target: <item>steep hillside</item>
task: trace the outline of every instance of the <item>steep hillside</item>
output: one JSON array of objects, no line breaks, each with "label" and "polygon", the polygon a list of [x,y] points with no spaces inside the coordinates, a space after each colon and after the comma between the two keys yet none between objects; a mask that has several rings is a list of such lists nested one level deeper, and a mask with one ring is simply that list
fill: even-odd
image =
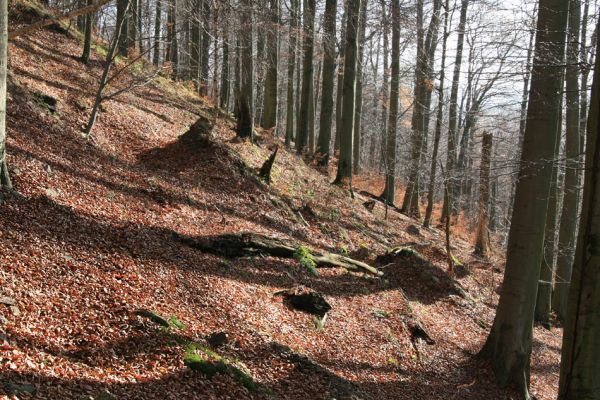
[{"label": "steep hillside", "polygon": [[[390,210],[387,219],[380,203],[371,212],[362,205],[367,199],[328,184],[331,179],[307,165],[295,155],[280,148],[270,186],[256,178],[256,171],[279,140],[263,133],[259,147],[235,140],[232,118],[212,108],[210,101],[196,97],[186,86],[160,78],[106,103],[90,141],[82,136],[101,66],[101,57],[95,53],[88,67],[79,62],[80,43],[61,29],[47,29],[15,40],[10,48],[11,79],[8,124],[8,157],[17,193],[0,193],[0,395],[47,399],[149,399],[246,398],[317,399],[348,398],[387,399],[510,399],[515,394],[497,388],[487,367],[474,358],[491,323],[501,276],[501,260],[486,262],[472,257],[470,244],[457,239],[454,252],[464,264],[459,280],[470,295],[465,299],[445,285],[443,238],[441,231],[414,228],[420,224]],[[381,268],[383,279],[335,268],[321,269],[315,277],[295,259],[267,257],[229,258],[203,253],[180,242],[179,236],[199,237],[242,231],[252,231],[291,240],[315,250],[349,255]],[[536,328],[533,389],[541,399],[553,399],[557,380],[560,332]],[[332,307],[323,326],[307,313],[293,310],[274,292],[300,284],[321,292]],[[200,115],[216,120],[212,146],[201,150],[177,140]],[[231,365],[213,376],[193,370],[183,363],[192,353],[220,365],[210,346]],[[421,265],[416,257],[382,257],[390,246],[411,246],[433,264]],[[435,343],[414,338],[414,321],[420,321]],[[226,332],[227,342],[219,345],[206,336]],[[130,71],[113,86],[127,85]],[[166,327],[155,322],[157,315],[169,320]],[[141,316],[140,309],[151,310],[153,318]],[[47,96],[58,101],[49,108]]]}]

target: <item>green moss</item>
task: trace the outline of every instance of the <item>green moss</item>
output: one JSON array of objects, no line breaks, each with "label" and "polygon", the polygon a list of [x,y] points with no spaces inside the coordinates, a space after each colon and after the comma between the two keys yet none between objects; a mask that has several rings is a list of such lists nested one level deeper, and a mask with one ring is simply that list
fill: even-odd
[{"label": "green moss", "polygon": [[240,367],[236,366],[235,360],[224,357],[205,347],[191,342],[186,348],[186,353],[184,357],[184,364],[194,371],[200,372],[210,379],[217,374],[229,374],[237,381],[249,390],[253,391],[258,388],[252,377],[248,372],[243,371]]},{"label": "green moss", "polygon": [[176,316],[172,316],[168,319],[169,327],[178,329],[183,330],[186,328],[185,323],[184,325],[181,321],[180,322]]},{"label": "green moss", "polygon": [[311,253],[310,249],[304,246],[299,246],[296,250],[294,254],[294,258],[299,261],[301,265],[307,269],[312,275],[316,276],[320,275],[317,269],[317,265],[312,254]]}]

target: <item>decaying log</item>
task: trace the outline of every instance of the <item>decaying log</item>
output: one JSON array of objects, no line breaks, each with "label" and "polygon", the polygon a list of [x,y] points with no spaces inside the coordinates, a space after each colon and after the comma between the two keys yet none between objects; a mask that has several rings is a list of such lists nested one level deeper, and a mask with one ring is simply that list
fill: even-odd
[{"label": "decaying log", "polygon": [[[268,236],[251,232],[241,232],[218,235],[193,238],[188,236],[176,235],[177,239],[191,247],[195,248],[202,251],[227,257],[237,257],[267,255],[285,258],[294,258],[300,246],[287,240]],[[315,251],[310,251],[311,258],[318,267],[341,267],[351,271],[363,272],[378,276],[383,276],[382,272],[366,263],[343,256],[331,253],[322,253]]]},{"label": "decaying log", "polygon": [[273,152],[267,160],[265,161],[260,169],[259,173],[259,177],[264,180],[267,184],[271,184],[271,172],[278,150],[278,146],[276,145]]}]

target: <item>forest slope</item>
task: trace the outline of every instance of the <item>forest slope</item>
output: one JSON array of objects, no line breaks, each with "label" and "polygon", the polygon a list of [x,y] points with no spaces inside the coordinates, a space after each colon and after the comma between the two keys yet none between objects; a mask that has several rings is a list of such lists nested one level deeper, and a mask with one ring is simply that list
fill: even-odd
[{"label": "forest slope", "polygon": [[[391,246],[411,245],[431,261],[438,277],[444,269],[443,236],[439,230],[409,229],[420,224],[390,210],[387,220],[381,203],[371,213],[362,204],[367,198],[351,199],[348,192],[329,184],[329,179],[283,148],[277,157],[270,187],[255,178],[255,172],[279,140],[263,133],[260,147],[236,141],[231,117],[213,109],[209,101],[197,97],[185,86],[162,78],[105,103],[91,141],[81,136],[103,62],[95,51],[88,67],[79,63],[80,42],[54,27],[12,41],[9,64],[8,154],[17,194],[0,194],[0,295],[16,300],[16,305],[0,304],[0,395],[35,390],[36,394],[18,393],[19,398],[71,399],[86,398],[150,399],[237,398],[508,399],[515,394],[497,388],[487,367],[474,358],[491,323],[501,275],[501,259],[486,263],[471,257],[471,245],[457,239],[454,251],[472,273],[459,277],[474,301],[466,300],[424,279],[417,264],[401,259],[375,260]],[[200,236],[249,230],[292,240],[314,249],[349,255],[382,268],[384,279],[349,273],[341,268],[321,269],[315,277],[295,260],[272,258],[227,259],[195,250],[179,242],[176,235]],[[208,346],[204,337],[216,332],[228,332],[228,343],[215,349],[251,375],[257,387],[249,387],[234,374],[217,374],[211,379],[184,366],[184,357],[198,346]],[[557,381],[560,332],[536,328],[532,386],[540,399],[553,399]],[[292,310],[273,292],[301,284],[321,292],[332,306],[323,328],[307,314]],[[215,139],[212,148],[197,152],[176,140],[201,115],[216,119]],[[412,340],[407,320],[413,313],[435,341],[434,345]],[[135,314],[142,308],[171,319],[168,329]],[[44,95],[57,99],[56,111],[49,110]],[[128,71],[114,86],[124,85],[131,76]]]}]

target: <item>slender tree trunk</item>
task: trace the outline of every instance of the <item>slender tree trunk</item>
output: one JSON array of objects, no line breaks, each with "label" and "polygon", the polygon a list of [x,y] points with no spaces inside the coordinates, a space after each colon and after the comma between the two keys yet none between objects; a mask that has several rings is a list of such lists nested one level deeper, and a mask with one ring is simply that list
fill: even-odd
[{"label": "slender tree trunk", "polygon": [[297,17],[299,0],[290,0],[290,20],[289,39],[288,56],[287,93],[286,116],[286,129],[285,142],[286,148],[290,148],[292,140],[294,136],[294,77],[296,48],[297,28]]},{"label": "slender tree trunk", "polygon": [[463,52],[465,31],[468,11],[469,0],[462,0],[459,23],[457,30],[458,31],[457,44],[452,83],[450,96],[449,111],[447,148],[446,175],[445,184],[447,187],[448,196],[444,196],[444,204],[442,208],[442,219],[446,218],[448,209],[453,213],[457,210],[453,204],[453,200],[455,193],[455,179],[454,174],[456,159],[457,121],[458,96]]},{"label": "slender tree trunk", "polygon": [[478,210],[478,220],[474,253],[481,256],[487,256],[489,249],[489,217],[490,179],[490,174],[491,158],[493,142],[493,138],[492,133],[484,132],[482,138],[481,162],[480,169],[479,197]]},{"label": "slender tree trunk", "polygon": [[7,93],[7,71],[8,29],[8,0],[0,0],[0,189],[12,190],[12,184],[7,166],[6,155],[6,115]]},{"label": "slender tree trunk", "polygon": [[121,31],[121,35],[119,35],[118,50],[118,54],[125,57],[128,55],[128,49],[129,45],[128,41],[129,35],[128,31],[130,14],[128,10],[129,10],[130,6],[130,0],[117,0],[117,15],[116,17],[117,21],[124,21],[123,26]]},{"label": "slender tree trunk", "polygon": [[129,3],[127,2],[117,3],[118,6],[126,7],[117,14],[121,19],[116,20],[116,30],[113,37],[110,42],[108,51],[106,56],[104,68],[100,80],[88,122],[84,130],[85,137],[89,137],[93,128],[95,125],[100,108],[100,105],[104,98],[103,96],[103,92],[107,84],[111,68],[114,62],[118,47],[121,42],[121,35],[125,35],[123,31],[127,23],[126,16]]},{"label": "slender tree trunk", "polygon": [[241,49],[241,73],[241,82],[239,94],[237,100],[238,106],[237,136],[243,138],[249,138],[252,143],[254,140],[254,79],[253,56],[253,12],[252,8],[253,4],[252,0],[241,0],[239,36]]},{"label": "slender tree trunk", "polygon": [[190,13],[191,31],[190,68],[191,70],[190,77],[194,84],[197,92],[199,93],[201,88],[200,79],[200,67],[201,63],[200,54],[201,39],[200,8],[200,4],[199,0],[192,0]]},{"label": "slender tree trunk", "polygon": [[220,98],[220,107],[224,110],[229,110],[229,103],[230,81],[229,49],[229,33],[227,27],[224,27],[225,31],[223,33],[223,48],[221,77]]},{"label": "slender tree trunk", "polygon": [[[379,170],[384,171],[387,178],[388,172],[387,161],[387,130],[388,108],[389,89],[388,85],[389,81],[389,67],[388,63],[389,57],[389,45],[388,41],[389,23],[387,15],[386,2],[385,0],[381,0],[382,14],[383,44],[383,74],[381,108],[381,120],[382,144],[381,149],[382,151],[379,166]],[[386,194],[388,189],[388,181],[386,177],[386,184],[382,197],[387,198]],[[390,182],[394,185],[395,181],[395,171],[392,172],[394,180]]]},{"label": "slender tree trunk", "polygon": [[263,120],[263,128],[268,129],[275,128],[277,121],[278,66],[279,30],[279,0],[270,0],[270,10],[271,22],[267,32],[267,69],[265,81],[263,111],[264,115]]},{"label": "slender tree trunk", "polygon": [[337,82],[336,105],[336,128],[334,142],[334,152],[339,151],[342,126],[343,89],[344,71],[344,58],[346,35],[346,30],[349,0],[344,0],[344,11],[342,19],[340,38],[340,45],[338,51],[338,65]]},{"label": "slender tree trunk", "polygon": [[201,55],[200,90],[200,94],[204,96],[208,96],[209,67],[210,34],[210,19],[212,10],[208,0],[201,0],[202,4],[201,19],[202,24],[201,31]]},{"label": "slender tree trunk", "polygon": [[331,136],[333,113],[333,96],[335,73],[335,47],[337,0],[326,0],[324,19],[323,55],[322,96],[318,142],[319,164],[323,166],[327,166],[329,161],[329,155]]},{"label": "slender tree trunk", "polygon": [[[84,64],[88,64],[91,50],[92,34],[92,24],[94,16],[94,12],[91,12],[85,15],[85,23],[84,44],[81,59]],[[87,0],[87,6],[93,6],[93,0]]]},{"label": "slender tree trunk", "polygon": [[396,158],[396,136],[399,96],[399,77],[400,33],[400,7],[399,0],[392,0],[391,4],[392,8],[392,51],[391,74],[389,120],[387,124],[386,157],[386,183],[383,195],[387,204],[393,205],[395,197],[395,180]]},{"label": "slender tree trunk", "polygon": [[427,125],[425,121],[429,114],[428,94],[431,89],[427,81],[429,77],[428,70],[437,44],[435,39],[439,25],[439,17],[441,5],[441,0],[434,0],[433,13],[427,32],[425,42],[423,36],[423,0],[418,0],[418,18],[417,59],[415,71],[415,90],[412,121],[411,120],[412,139],[408,182],[402,205],[402,212],[414,218],[420,218],[420,210],[419,206],[420,170]]},{"label": "slender tree trunk", "polygon": [[438,92],[438,101],[436,121],[433,148],[431,166],[431,170],[428,188],[428,200],[423,225],[425,227],[429,227],[432,213],[435,190],[435,183],[437,168],[437,160],[443,120],[444,95],[445,66],[447,39],[449,35],[448,30],[449,4],[449,0],[446,0],[444,7],[445,8],[444,19],[444,31],[442,41],[442,49],[440,73],[440,82]]},{"label": "slender tree trunk", "polygon": [[553,307],[560,321],[564,321],[566,317],[569,286],[576,238],[578,191],[579,178],[578,176],[580,145],[580,135],[579,131],[580,123],[579,92],[579,41],[581,12],[579,0],[570,0],[569,7],[569,20],[566,77],[566,116],[565,177],[563,193],[563,204],[559,232],[557,266],[556,279],[553,298]]},{"label": "slender tree trunk", "polygon": [[[587,129],[587,140],[585,165],[586,169],[583,196],[583,203],[569,298],[567,320],[564,328],[559,389],[559,400],[600,400],[600,312],[600,248],[597,243],[600,235],[600,57],[596,57],[596,62]],[[596,42],[600,49],[600,38],[596,37]]]},{"label": "slender tree trunk", "polygon": [[156,0],[155,11],[154,39],[153,58],[153,64],[158,67],[160,60],[160,54],[161,32],[161,16],[162,6],[161,0]]},{"label": "slender tree trunk", "polygon": [[172,74],[172,78],[175,80],[178,76],[178,48],[176,19],[177,11],[177,0],[169,0],[168,14],[167,23],[167,50],[166,59],[171,62]]},{"label": "slender tree trunk", "polygon": [[354,126],[356,79],[356,68],[358,48],[358,28],[361,0],[348,0],[344,63],[344,70],[343,93],[342,92],[343,104],[341,122],[340,153],[336,178],[334,183],[341,184],[347,184],[351,185],[352,177],[352,146]]},{"label": "slender tree trunk", "polygon": [[304,0],[303,15],[303,26],[304,30],[303,45],[303,62],[302,85],[300,106],[298,115],[299,121],[299,128],[297,134],[296,147],[298,154],[302,154],[307,151],[309,131],[309,111],[311,92],[311,87],[313,79],[314,24],[315,10],[315,0]]},{"label": "slender tree trunk", "polygon": [[360,173],[361,135],[362,137],[361,129],[363,94],[363,82],[364,78],[363,73],[363,63],[366,27],[367,11],[367,4],[368,0],[362,0],[359,23],[359,42],[357,66],[355,104],[355,110],[353,140],[353,173],[356,174]]},{"label": "slender tree trunk", "polygon": [[[557,224],[557,210],[559,198],[557,189],[558,167],[557,163],[553,163],[549,195],[548,196],[548,206],[545,225],[544,238],[543,258],[541,263],[540,276],[538,284],[538,288],[534,320],[546,326],[549,324],[551,309],[552,287],[552,281],[555,269],[556,232]],[[561,138],[561,131],[562,125],[560,117],[562,106],[560,106],[557,127],[557,138]],[[556,159],[560,150],[560,141],[557,139],[554,154]]]},{"label": "slender tree trunk", "polygon": [[492,367],[500,384],[513,384],[526,399],[531,399],[528,392],[532,341],[532,328],[543,247],[545,224],[552,167],[548,160],[552,159],[556,142],[556,115],[560,100],[556,94],[560,92],[566,27],[568,16],[568,0],[540,0],[538,10],[537,33],[526,127],[518,181],[516,189],[513,216],[509,234],[503,286],[494,322],[481,354],[491,361]]}]

